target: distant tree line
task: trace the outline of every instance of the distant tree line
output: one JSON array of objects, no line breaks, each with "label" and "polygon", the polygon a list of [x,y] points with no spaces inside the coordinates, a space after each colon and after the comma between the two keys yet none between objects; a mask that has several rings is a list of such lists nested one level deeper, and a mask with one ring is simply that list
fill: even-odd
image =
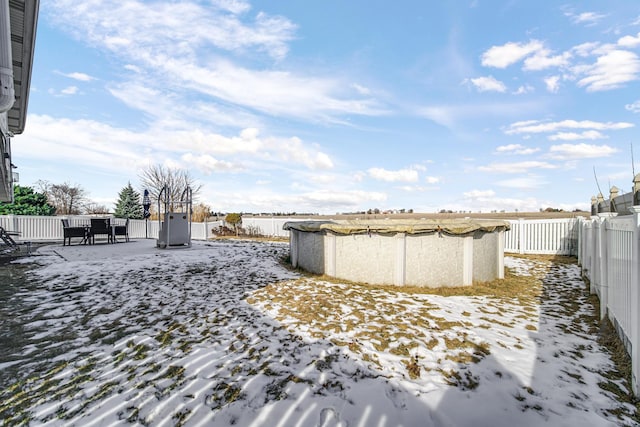
[{"label": "distant tree line", "polygon": [[[96,203],[89,199],[87,191],[79,185],[75,185],[67,182],[60,184],[51,183],[45,180],[40,180],[35,183],[35,188],[17,185],[14,186],[14,203],[0,203],[0,215],[12,214],[19,215],[48,215],[111,214],[110,210],[106,206]],[[190,175],[187,171],[167,168],[156,165],[152,165],[141,171],[139,178],[143,187],[149,190],[152,211],[162,189],[167,186],[170,201],[179,201],[188,186],[191,190],[192,198],[196,198],[202,187]],[[143,219],[142,195],[129,182],[119,192],[113,215],[119,218]],[[206,220],[213,215],[209,206],[201,203],[192,206],[192,219],[197,222]]]}]

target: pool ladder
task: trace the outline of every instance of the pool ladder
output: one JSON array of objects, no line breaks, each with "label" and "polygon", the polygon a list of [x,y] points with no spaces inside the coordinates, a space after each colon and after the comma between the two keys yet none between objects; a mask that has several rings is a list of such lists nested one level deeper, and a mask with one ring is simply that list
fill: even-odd
[{"label": "pool ladder", "polygon": [[12,250],[14,250],[18,248],[17,244],[15,241],[7,231],[1,226],[0,227],[0,238],[4,243],[6,246]]}]

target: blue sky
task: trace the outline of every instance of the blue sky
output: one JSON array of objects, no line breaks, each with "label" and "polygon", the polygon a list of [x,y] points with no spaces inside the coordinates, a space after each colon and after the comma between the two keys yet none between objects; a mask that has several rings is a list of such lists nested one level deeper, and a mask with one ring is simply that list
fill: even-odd
[{"label": "blue sky", "polygon": [[434,212],[443,209],[470,211],[536,211],[541,208],[588,209],[591,196],[597,194],[594,167],[603,192],[613,185],[630,192],[632,176],[631,144],[640,160],[638,121],[640,115],[640,5],[636,0],[562,2],[500,1],[260,1],[224,0],[156,1],[47,0],[41,3],[26,131],[13,139],[12,150],[21,185],[32,185],[39,180],[83,186],[91,199],[112,209],[118,193],[129,181],[139,190],[139,173],[150,163],[186,169],[203,187],[198,199],[216,211],[337,213],[380,208]]}]

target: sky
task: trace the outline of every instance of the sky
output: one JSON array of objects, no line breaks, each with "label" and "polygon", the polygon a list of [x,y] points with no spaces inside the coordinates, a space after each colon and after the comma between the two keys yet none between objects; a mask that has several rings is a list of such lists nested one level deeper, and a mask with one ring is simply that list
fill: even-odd
[{"label": "sky", "polygon": [[141,192],[139,175],[152,164],[186,170],[202,187],[197,200],[220,212],[308,212],[329,214],[376,209],[412,209],[417,212],[458,211],[536,211],[547,208],[588,210],[591,197],[615,185],[624,192],[630,191],[640,152],[638,125],[640,114],[640,4],[635,0],[556,2],[466,0],[445,2],[361,0],[323,2],[218,0],[156,1],[49,0],[41,2],[26,129],[13,139],[12,150],[21,185],[30,186],[41,180],[82,186],[94,202],[113,209],[119,193],[129,182]]}]

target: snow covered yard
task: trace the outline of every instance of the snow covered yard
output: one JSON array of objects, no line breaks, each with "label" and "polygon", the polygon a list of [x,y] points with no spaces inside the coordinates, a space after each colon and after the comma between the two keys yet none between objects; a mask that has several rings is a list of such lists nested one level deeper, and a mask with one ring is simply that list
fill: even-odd
[{"label": "snow covered yard", "polygon": [[151,239],[123,244],[43,248],[27,261],[39,264],[26,272],[28,279],[5,285],[0,308],[0,420],[9,425],[22,423],[83,426],[111,424],[221,426],[536,426],[542,424],[572,426],[610,426],[637,425],[635,407],[618,399],[612,391],[626,389],[607,351],[597,341],[599,324],[576,265],[535,258],[507,258],[508,277],[494,293],[448,296],[320,280],[289,271],[278,262],[289,252],[286,244],[227,241],[194,244],[191,249],[156,250]]}]

